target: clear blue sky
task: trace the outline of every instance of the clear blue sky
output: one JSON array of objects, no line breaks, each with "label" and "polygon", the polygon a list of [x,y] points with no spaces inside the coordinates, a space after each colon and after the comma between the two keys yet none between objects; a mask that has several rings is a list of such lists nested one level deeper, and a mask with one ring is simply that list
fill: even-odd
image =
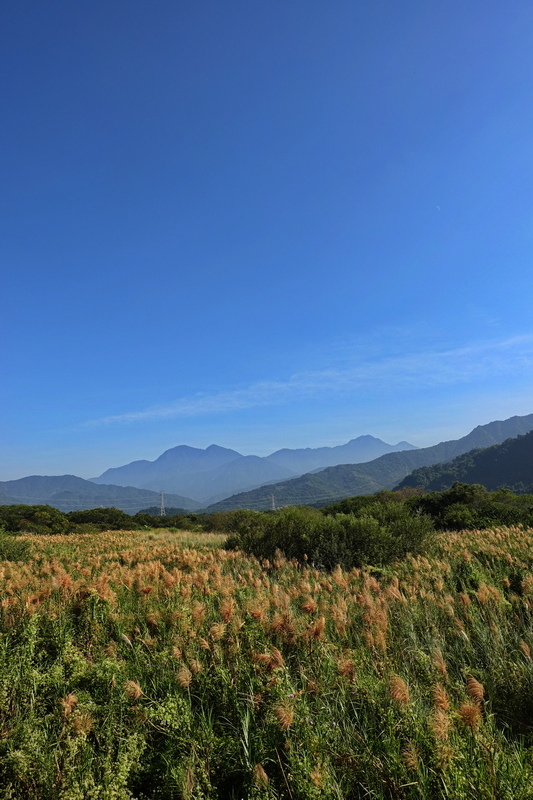
[{"label": "clear blue sky", "polygon": [[280,447],[335,445],[367,432],[393,443],[403,438],[421,446],[466,434],[474,425],[533,411],[533,3],[513,0],[320,0],[91,0],[19,0],[4,5],[0,44],[2,87],[1,163],[2,375],[0,480],[36,473],[90,476],[137,458],[151,458],[177,443],[205,447],[214,442],[247,453],[267,454]]}]

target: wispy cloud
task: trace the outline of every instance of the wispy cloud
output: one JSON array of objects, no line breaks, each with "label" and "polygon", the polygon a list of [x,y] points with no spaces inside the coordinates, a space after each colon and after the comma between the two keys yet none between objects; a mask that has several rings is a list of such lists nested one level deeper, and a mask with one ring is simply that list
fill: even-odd
[{"label": "wispy cloud", "polygon": [[503,340],[478,343],[451,349],[413,352],[408,354],[380,357],[376,354],[369,359],[359,358],[355,363],[336,368],[296,372],[285,380],[257,382],[248,386],[221,392],[197,394],[181,398],[170,404],[108,416],[87,422],[86,425],[107,425],[203,415],[212,415],[264,406],[276,405],[302,400],[307,397],[327,394],[332,395],[361,394],[385,389],[389,392],[409,387],[434,387],[481,380],[489,377],[497,379],[520,370],[530,370],[533,366],[533,336],[526,335]]}]

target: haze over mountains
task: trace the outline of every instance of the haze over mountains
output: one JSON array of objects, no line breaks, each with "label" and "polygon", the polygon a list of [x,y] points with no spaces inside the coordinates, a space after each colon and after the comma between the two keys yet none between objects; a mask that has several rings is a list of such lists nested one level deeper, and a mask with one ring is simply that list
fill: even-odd
[{"label": "haze over mountains", "polygon": [[[389,445],[371,436],[362,436],[338,447],[282,449],[266,457],[244,456],[233,450],[214,445],[203,450],[182,445],[169,449],[153,462],[144,460],[108,470],[91,482],[72,475],[56,476],[31,476],[17,480],[0,482],[0,504],[48,504],[66,511],[110,505],[131,513],[159,504],[159,491],[164,490],[166,505],[191,511],[200,510],[214,511],[247,508],[262,510],[292,504],[324,505],[353,495],[374,493],[382,489],[393,489],[413,470],[447,462],[470,451],[475,451],[533,431],[533,414],[481,425],[462,438],[419,449],[406,442]],[[491,463],[493,485],[514,484],[522,486],[530,483],[528,472],[505,471],[498,477],[499,454]],[[468,482],[468,460],[444,469],[447,481],[453,475]],[[424,472],[422,481],[429,487],[431,480]],[[512,447],[505,463],[514,457]],[[244,487],[253,487],[248,491],[239,491]],[[475,481],[478,472],[471,473]]]},{"label": "haze over mountains", "polygon": [[[65,512],[98,507],[115,507],[132,514],[150,506],[159,505],[160,497],[158,492],[133,488],[108,485],[97,485],[89,481],[73,475],[62,476],[30,476],[15,480],[0,482],[0,505],[16,504],[39,505],[50,505]],[[188,510],[197,510],[201,505],[190,498],[173,495],[166,495],[165,500],[167,505]]]},{"label": "haze over mountains", "polygon": [[382,489],[392,489],[407,475],[415,469],[448,461],[471,450],[499,444],[509,438],[528,433],[533,429],[533,414],[521,417],[515,416],[503,421],[496,421],[479,426],[462,438],[415,450],[389,453],[365,464],[346,464],[327,468],[315,474],[306,474],[301,477],[259,488],[250,492],[240,493],[210,506],[207,510],[214,511],[244,508],[267,510],[274,504],[278,506],[294,504],[324,505],[353,495],[374,493]]},{"label": "haze over mountains", "polygon": [[385,453],[416,449],[406,441],[392,446],[373,436],[365,435],[352,440],[341,446],[298,449],[281,449],[265,457],[244,456],[234,450],[212,445],[204,450],[182,445],[167,450],[154,461],[141,460],[119,467],[106,470],[101,476],[91,479],[94,483],[134,487],[175,493],[189,497],[208,505],[237,492],[244,491],[267,484],[296,477],[310,471],[345,463],[365,463]]}]

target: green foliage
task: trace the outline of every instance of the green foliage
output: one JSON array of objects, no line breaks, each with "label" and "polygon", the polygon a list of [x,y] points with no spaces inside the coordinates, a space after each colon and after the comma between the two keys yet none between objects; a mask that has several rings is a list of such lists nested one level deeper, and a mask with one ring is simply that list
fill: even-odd
[{"label": "green foliage", "polygon": [[90,524],[95,526],[101,530],[133,530],[139,527],[133,517],[121,510],[114,508],[95,508],[86,510],[69,512],[66,516],[70,522],[76,525]]},{"label": "green foliage", "polygon": [[382,490],[375,494],[365,495],[359,495],[352,497],[348,497],[338,502],[321,508],[321,510],[324,514],[351,513],[358,515],[366,508],[374,505],[379,502],[384,504],[389,503],[400,503],[409,498],[423,494],[420,490],[407,487],[406,489],[394,491]]},{"label": "green foliage", "polygon": [[375,499],[361,504],[358,512],[329,514],[307,507],[291,507],[269,514],[257,512],[234,512],[233,522],[235,534],[227,540],[226,547],[243,550],[261,558],[273,559],[278,550],[284,553],[287,558],[307,561],[322,568],[331,569],[338,565],[348,569],[366,564],[382,565],[404,556],[409,552],[417,553],[431,534],[433,527],[428,517],[417,512],[413,514],[408,507],[397,502]]},{"label": "green foliage", "polygon": [[157,508],[154,507],[146,511],[137,512],[132,518],[134,523],[138,526],[145,528],[168,528],[182,530],[194,530],[198,528],[198,522],[199,518],[197,514],[187,512],[183,510],[171,508],[167,509],[165,516],[161,516]]},{"label": "green foliage", "polygon": [[433,492],[410,499],[406,502],[412,509],[428,515],[432,518],[437,529],[444,530],[470,530],[505,525],[516,525],[521,524],[529,526],[533,524],[533,495],[516,495],[506,489],[490,492],[483,486],[476,484],[472,485],[455,482],[450,488],[442,492]]},{"label": "green foliage", "polygon": [[485,448],[472,450],[452,460],[416,469],[399,483],[400,487],[418,487],[427,491],[443,491],[451,487],[455,481],[470,484],[481,484],[491,491],[506,487],[517,493],[530,493],[533,489],[533,431],[524,435],[508,439],[502,443]]},{"label": "green foliage", "polygon": [[21,539],[15,534],[11,533],[7,533],[4,529],[0,529],[0,561],[11,561],[16,562],[21,561],[25,561],[29,558],[30,552],[29,543]]},{"label": "green foliage", "polygon": [[21,505],[6,505],[0,506],[0,522],[7,532],[25,532],[41,534],[63,534],[69,531],[69,522],[67,516],[57,509],[47,505]]}]

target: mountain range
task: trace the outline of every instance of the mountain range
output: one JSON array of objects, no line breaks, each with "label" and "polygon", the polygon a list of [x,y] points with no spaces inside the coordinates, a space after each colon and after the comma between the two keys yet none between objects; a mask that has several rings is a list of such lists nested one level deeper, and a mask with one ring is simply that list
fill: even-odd
[{"label": "mountain range", "polygon": [[[30,476],[15,480],[0,482],[0,505],[16,504],[39,505],[50,505],[63,511],[80,510],[102,506],[118,508],[132,514],[150,506],[159,506],[160,496],[157,492],[129,487],[106,485],[97,485],[89,481],[73,475],[62,476]],[[189,510],[197,510],[201,505],[189,498],[169,494],[164,496],[166,505]]]},{"label": "mountain range", "polygon": [[417,449],[406,441],[392,446],[373,436],[365,435],[352,440],[341,446],[298,449],[281,449],[265,457],[252,455],[244,456],[236,451],[213,444],[204,450],[182,445],[167,450],[154,461],[141,460],[119,467],[107,469],[101,476],[91,479],[96,484],[109,484],[176,493],[207,505],[214,503],[235,493],[292,478],[314,470],[345,463],[365,463],[386,453]]},{"label": "mountain range", "polygon": [[417,468],[449,461],[471,450],[499,444],[509,438],[528,433],[533,429],[533,414],[521,417],[515,416],[503,421],[496,421],[477,427],[460,439],[443,442],[430,447],[407,451],[388,453],[365,464],[347,464],[330,467],[316,473],[309,473],[297,478],[261,487],[252,491],[237,494],[210,506],[206,510],[210,512],[243,508],[265,510],[275,506],[307,504],[320,506],[354,495],[374,493],[382,489],[393,489],[410,473]]},{"label": "mountain range", "polygon": [[475,449],[448,462],[416,469],[402,480],[397,488],[414,487],[427,491],[443,491],[451,487],[455,481],[471,484],[481,484],[491,491],[506,487],[516,493],[533,493],[533,431],[527,434],[508,439],[501,444],[482,449]]},{"label": "mountain range", "polygon": [[[406,442],[390,445],[372,436],[361,436],[337,447],[329,447],[279,450],[266,457],[244,456],[234,450],[214,445],[203,450],[183,445],[169,449],[154,461],[143,460],[106,470],[101,476],[88,481],[73,475],[55,476],[30,476],[16,480],[0,482],[0,504],[48,504],[65,511],[107,506],[112,506],[131,513],[150,507],[159,506],[160,490],[165,491],[165,505],[190,511],[214,511],[247,508],[262,510],[292,504],[324,505],[353,495],[374,493],[382,489],[393,489],[415,470],[451,461],[471,451],[487,448],[533,431],[533,414],[480,425],[462,438],[419,449]],[[492,470],[499,485],[523,487],[530,483],[527,472],[513,477],[506,470],[504,478],[498,477],[498,470],[493,463]],[[456,479],[469,482],[467,475],[479,483],[478,472],[463,472],[466,461],[443,470]],[[423,472],[416,479],[431,489],[440,472]]]}]

